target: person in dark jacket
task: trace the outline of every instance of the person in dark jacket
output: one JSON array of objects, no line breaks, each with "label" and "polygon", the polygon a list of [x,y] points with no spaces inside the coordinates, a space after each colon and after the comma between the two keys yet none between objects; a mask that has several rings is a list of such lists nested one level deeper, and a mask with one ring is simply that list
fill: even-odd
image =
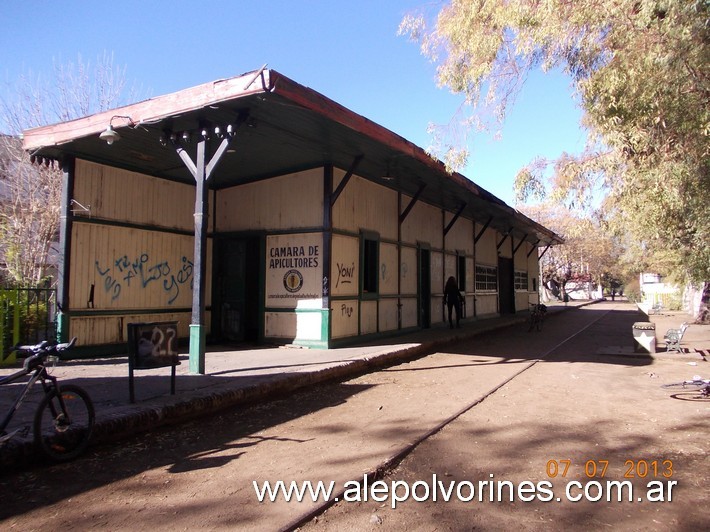
[{"label": "person in dark jacket", "polygon": [[444,291],[444,302],[448,308],[448,317],[450,328],[454,328],[452,317],[452,309],[456,309],[456,326],[458,329],[462,310],[462,300],[456,280],[453,276],[450,276],[446,283]]}]

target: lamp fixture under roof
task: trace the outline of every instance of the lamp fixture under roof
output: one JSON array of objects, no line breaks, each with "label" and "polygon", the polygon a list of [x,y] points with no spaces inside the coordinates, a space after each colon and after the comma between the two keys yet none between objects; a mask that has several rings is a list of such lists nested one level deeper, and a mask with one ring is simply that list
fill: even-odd
[{"label": "lamp fixture under roof", "polygon": [[101,133],[99,137],[102,140],[106,141],[108,145],[112,145],[116,141],[121,139],[120,135],[113,129],[111,125],[109,125],[106,130]]},{"label": "lamp fixture under roof", "polygon": [[99,135],[100,139],[105,141],[108,145],[112,145],[115,142],[121,139],[121,137],[118,133],[113,127],[113,123],[114,119],[124,119],[128,121],[128,127],[134,127],[136,126],[132,119],[128,116],[114,115],[110,120],[108,127]]}]

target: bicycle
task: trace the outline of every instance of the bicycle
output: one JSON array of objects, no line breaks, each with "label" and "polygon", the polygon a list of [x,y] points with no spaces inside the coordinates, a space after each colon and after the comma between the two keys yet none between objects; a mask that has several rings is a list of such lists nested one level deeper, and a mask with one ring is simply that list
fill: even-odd
[{"label": "bicycle", "polygon": [[691,379],[680,382],[666,384],[662,385],[662,388],[672,390],[678,392],[686,392],[694,394],[699,393],[699,395],[688,396],[692,399],[710,399],[710,379],[704,379],[697,375]]},{"label": "bicycle", "polygon": [[547,309],[546,305],[534,303],[530,303],[530,312],[528,320],[528,333],[534,329],[541,331],[544,319]]},{"label": "bicycle", "polygon": [[56,377],[49,374],[48,365],[55,366],[60,354],[69,349],[76,343],[76,337],[69,342],[56,344],[45,341],[35,345],[16,345],[13,349],[21,356],[26,356],[21,370],[0,378],[0,386],[11,384],[29,375],[29,379],[22,388],[0,424],[0,447],[17,435],[27,436],[30,429],[29,425],[6,432],[13,417],[26,398],[33,385],[39,381],[42,385],[43,395],[35,413],[32,424],[34,443],[38,450],[49,459],[56,462],[68,461],[80,455],[88,446],[95,420],[95,410],[90,397],[86,391],[79,386],[68,384],[60,386]]}]

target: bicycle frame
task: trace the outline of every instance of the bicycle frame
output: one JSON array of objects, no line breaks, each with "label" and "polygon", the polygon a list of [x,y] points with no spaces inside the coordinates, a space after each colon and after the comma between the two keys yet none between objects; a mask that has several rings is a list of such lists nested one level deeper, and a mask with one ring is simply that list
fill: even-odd
[{"label": "bicycle frame", "polygon": [[[43,364],[36,368],[8,411],[0,425],[0,433],[4,433],[5,430],[14,416],[19,407],[23,402],[32,386],[39,380],[41,382],[45,395],[54,388],[58,388],[56,377],[50,376]],[[30,374],[27,370],[23,369],[12,374],[0,379],[0,386],[15,382]],[[9,440],[17,431],[7,435],[0,435],[0,443]],[[50,380],[51,384],[46,383]]]}]

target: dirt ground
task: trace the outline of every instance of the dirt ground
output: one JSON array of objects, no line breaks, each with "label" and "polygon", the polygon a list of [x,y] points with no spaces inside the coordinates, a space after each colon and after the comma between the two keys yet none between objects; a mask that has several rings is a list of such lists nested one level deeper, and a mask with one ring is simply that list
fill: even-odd
[{"label": "dirt ground", "polygon": [[[597,529],[650,530],[703,530],[710,521],[709,462],[707,456],[710,402],[685,393],[672,397],[660,384],[709,373],[705,362],[667,355],[655,358],[605,355],[612,333],[629,334],[629,306],[611,302],[552,316],[542,333],[530,333],[518,327],[491,333],[419,359],[344,382],[329,384],[283,399],[96,449],[76,462],[0,476],[0,527],[6,530],[106,529],[121,530],[277,530],[295,526],[320,505],[310,502],[258,502],[253,482],[334,481],[339,487],[379,470],[385,486],[399,480],[417,487],[414,494],[425,501],[406,500],[392,509],[392,500],[338,503],[301,526],[305,530],[498,530],[516,528],[535,530]],[[632,502],[566,501],[565,483],[579,481],[570,496],[584,495],[583,483],[627,479],[634,487]],[[479,482],[508,481],[516,487],[515,501],[478,501]],[[550,500],[522,501],[532,493],[516,490],[525,480],[537,486],[550,482]],[[433,475],[446,488],[453,484],[451,501],[425,497],[424,481],[435,486]],[[648,482],[663,482],[665,502],[648,502]],[[381,467],[422,441],[392,470]],[[455,500],[471,497],[470,485],[477,489],[471,502]],[[423,437],[443,425],[431,438]]]},{"label": "dirt ground", "polygon": [[[393,509],[391,498],[383,502],[340,502],[305,526],[303,530],[513,530],[619,529],[624,530],[706,530],[710,521],[710,461],[707,454],[710,441],[710,401],[693,392],[670,393],[659,385],[701,374],[708,379],[708,363],[699,358],[661,355],[653,361],[596,354],[583,346],[594,337],[602,339],[609,320],[601,320],[582,335],[584,340],[552,352],[544,361],[539,362],[417,447],[405,460],[382,480],[390,489],[397,484],[400,496],[406,495],[405,482],[410,489],[421,479],[434,486],[434,474],[445,490],[463,484],[462,499],[474,499],[465,503],[457,499],[455,490],[450,502],[442,502],[444,490],[439,490],[439,501],[417,501],[412,497]],[[490,500],[491,484],[479,485],[479,481],[506,481],[515,484],[549,482],[554,495],[542,492],[515,493],[512,503],[507,488]],[[622,493],[623,502],[617,501],[618,489],[607,481],[627,481],[634,487],[630,503],[628,490]],[[417,495],[421,500],[427,493],[427,487],[420,484]],[[585,499],[584,485],[589,484],[589,499],[602,498],[593,502]],[[572,481],[569,497],[579,501],[567,500],[565,486]],[[473,481],[475,497],[466,481]],[[482,487],[484,500],[478,499]]]}]

